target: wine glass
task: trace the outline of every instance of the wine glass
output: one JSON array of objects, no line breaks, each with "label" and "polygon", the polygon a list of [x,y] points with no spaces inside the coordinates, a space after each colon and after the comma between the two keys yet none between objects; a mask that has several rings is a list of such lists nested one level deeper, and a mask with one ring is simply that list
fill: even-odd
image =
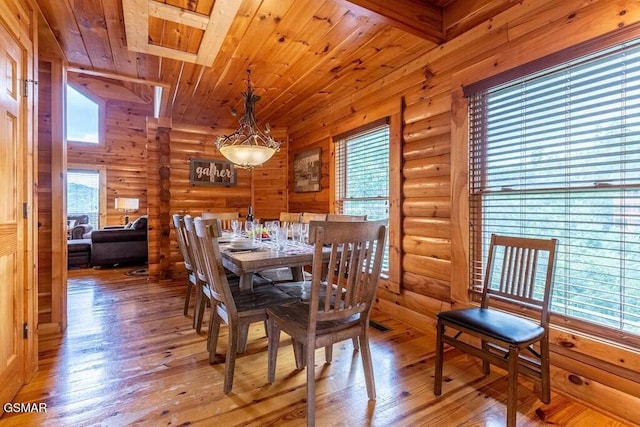
[{"label": "wine glass", "polygon": [[299,240],[300,230],[301,223],[290,223],[291,237],[293,242],[295,243]]},{"label": "wine glass", "polygon": [[309,228],[309,224],[307,223],[301,223],[300,226],[300,233],[299,235],[301,244],[307,244],[308,242]]},{"label": "wine glass", "polygon": [[244,227],[245,229],[246,237],[252,237],[253,233],[253,222],[251,221],[245,221]]},{"label": "wine glass", "polygon": [[232,229],[234,238],[239,236],[240,222],[239,220],[235,219],[231,221],[231,227]]},{"label": "wine glass", "polygon": [[252,228],[253,230],[253,242],[256,244],[261,245],[262,239],[262,226],[260,222],[260,219],[254,219]]}]

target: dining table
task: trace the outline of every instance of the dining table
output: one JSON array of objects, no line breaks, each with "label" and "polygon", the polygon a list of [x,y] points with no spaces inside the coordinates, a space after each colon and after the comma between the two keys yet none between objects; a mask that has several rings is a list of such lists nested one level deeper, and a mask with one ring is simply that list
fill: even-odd
[{"label": "dining table", "polygon": [[[254,274],[267,270],[283,268],[290,268],[294,281],[304,281],[303,266],[312,264],[313,258],[314,246],[301,243],[290,242],[284,249],[278,249],[272,242],[266,241],[255,245],[258,247],[247,250],[234,250],[227,244],[221,243],[220,247],[222,255],[223,266],[237,275],[240,279],[239,286],[241,290],[247,290],[252,288]],[[328,247],[323,252],[324,258],[329,259],[330,251]]]}]

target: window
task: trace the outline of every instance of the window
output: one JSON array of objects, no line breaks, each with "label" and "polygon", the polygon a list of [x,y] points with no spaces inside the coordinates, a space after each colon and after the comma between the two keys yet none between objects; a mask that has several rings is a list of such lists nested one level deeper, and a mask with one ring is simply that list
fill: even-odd
[{"label": "window", "polygon": [[554,237],[559,240],[558,259],[552,297],[552,314],[573,320],[572,325],[591,331],[603,331],[608,336],[640,335],[640,176],[640,42],[633,41],[473,94],[469,98],[470,124],[470,229],[472,283],[479,287],[490,233],[526,236]]},{"label": "window", "polygon": [[89,215],[89,224],[93,224],[94,228],[99,228],[100,206],[100,172],[91,170],[68,170],[67,181],[67,215],[71,216],[76,215]]},{"label": "window", "polygon": [[[339,214],[358,215],[367,215],[367,220],[389,219],[389,125],[385,124],[363,132],[339,138],[336,145],[336,161],[335,186],[336,190],[334,211]],[[388,272],[389,268],[388,241],[383,264],[383,271]]]},{"label": "window", "polygon": [[73,88],[71,85],[66,85],[66,137],[67,141],[94,143],[96,144],[100,142],[100,108],[98,104]]}]

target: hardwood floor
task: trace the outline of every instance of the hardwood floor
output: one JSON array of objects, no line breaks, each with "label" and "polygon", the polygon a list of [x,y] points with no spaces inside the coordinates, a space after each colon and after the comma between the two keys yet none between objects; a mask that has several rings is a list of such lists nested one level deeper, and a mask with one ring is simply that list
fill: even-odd
[{"label": "hardwood floor", "polygon": [[[61,337],[40,338],[40,369],[31,383],[23,387],[13,402],[47,403],[46,413],[6,413],[0,420],[1,426],[151,425],[296,426],[305,424],[305,371],[296,371],[289,339],[283,334],[274,385],[267,384],[267,342],[262,324],[254,324],[251,328],[247,353],[238,357],[233,392],[226,396],[223,392],[223,364],[209,365],[205,346],[206,334],[198,335],[191,326],[193,320],[182,315],[184,283],[157,284],[139,276],[126,276],[126,269],[69,271],[68,331]],[[377,400],[368,402],[359,354],[354,352],[350,340],[334,347],[334,363],[324,364],[324,351],[318,350],[316,373],[316,409],[318,426],[499,426],[505,423],[507,381],[496,369],[487,377],[481,376],[480,363],[464,355],[452,353],[446,356],[443,395],[437,399],[433,394],[434,339],[398,322],[377,311],[374,320],[387,327],[388,331],[371,330]],[[615,426],[626,425],[554,392],[550,405],[543,405],[531,392],[531,383],[521,381],[517,425]],[[220,359],[226,347],[226,330],[223,326],[218,347]]]}]

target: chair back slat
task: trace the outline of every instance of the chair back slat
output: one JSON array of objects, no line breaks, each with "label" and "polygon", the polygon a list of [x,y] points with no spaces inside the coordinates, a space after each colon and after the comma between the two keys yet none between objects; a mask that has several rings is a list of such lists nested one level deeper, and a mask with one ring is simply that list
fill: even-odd
[{"label": "chair back slat", "polygon": [[326,221],[327,215],[328,214],[322,213],[316,213],[304,212],[301,217],[301,222],[304,223],[309,223],[312,221]]},{"label": "chair back slat", "polygon": [[228,282],[222,261],[222,257],[218,242],[218,238],[222,235],[220,220],[213,218],[209,219],[195,218],[194,223],[194,229],[197,247],[200,254],[201,267],[210,291],[210,298],[225,306],[230,315],[235,316],[236,310],[235,303]]},{"label": "chair back slat", "polygon": [[491,240],[484,283],[482,306],[486,308],[492,305],[492,300],[498,301],[502,304],[513,304],[538,311],[543,318],[548,318],[548,308],[555,261],[556,239],[543,239],[523,238],[493,235]]},{"label": "chair back slat", "polygon": [[184,216],[179,214],[174,214],[172,217],[174,227],[176,234],[176,238],[179,248],[181,254],[183,258],[184,264],[189,273],[192,273],[194,269],[192,265],[192,260],[193,256],[185,234],[186,232],[184,221]]},{"label": "chair back slat", "polygon": [[206,278],[202,266],[201,253],[199,249],[197,240],[195,235],[194,220],[190,215],[185,215],[183,219],[185,228],[185,239],[191,249],[192,261],[192,266],[194,273],[202,282],[206,282]]},{"label": "chair back slat", "polygon": [[281,222],[281,226],[284,227],[288,226],[288,224],[295,223],[299,223],[301,222],[302,214],[299,212],[293,213],[295,212],[280,212],[279,221]]},{"label": "chair back slat", "polygon": [[202,220],[217,219],[220,221],[220,225],[222,230],[230,230],[232,229],[231,225],[231,221],[239,219],[239,212],[202,212],[201,216]]},{"label": "chair back slat", "polygon": [[[360,313],[368,313],[371,309],[381,270],[386,232],[386,220],[355,223],[314,221],[310,223],[310,236],[315,245],[315,250],[313,263],[310,308],[311,323],[322,321],[341,320]],[[321,274],[323,267],[323,249],[330,245],[330,255],[325,278]],[[325,289],[325,294],[321,296],[321,289]]]},{"label": "chair back slat", "polygon": [[326,221],[341,222],[362,222],[367,220],[367,215],[357,215],[335,214],[327,214]]}]

